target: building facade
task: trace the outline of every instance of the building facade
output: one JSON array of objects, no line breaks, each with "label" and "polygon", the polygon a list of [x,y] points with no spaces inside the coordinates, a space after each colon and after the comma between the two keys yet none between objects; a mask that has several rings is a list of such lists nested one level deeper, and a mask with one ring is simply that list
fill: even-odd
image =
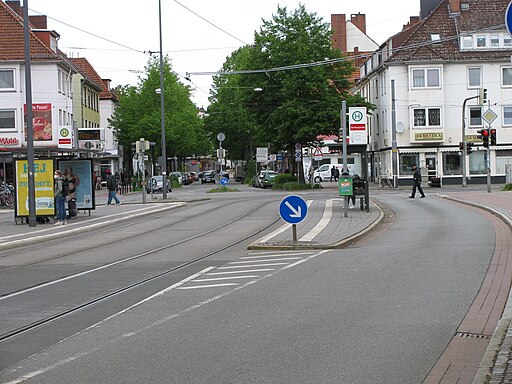
[{"label": "building facade", "polygon": [[[440,0],[421,2],[421,17],[414,17],[402,31],[382,44],[360,68],[360,78],[353,90],[378,107],[369,118],[369,147],[373,178],[397,176],[399,184],[410,183],[413,164],[417,164],[433,176],[437,176],[446,184],[459,184],[465,175],[471,183],[485,183],[488,167],[494,181],[505,182],[505,164],[512,164],[512,39],[503,22],[509,0]],[[496,129],[497,145],[491,145],[489,153],[484,147],[479,132],[483,129]],[[468,155],[459,148],[463,142],[469,143],[472,150]]]}]

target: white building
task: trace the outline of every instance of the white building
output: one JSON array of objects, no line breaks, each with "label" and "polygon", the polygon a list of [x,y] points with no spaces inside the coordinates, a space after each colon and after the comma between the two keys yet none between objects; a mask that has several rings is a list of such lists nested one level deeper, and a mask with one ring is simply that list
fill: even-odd
[{"label": "white building", "polygon": [[[373,178],[397,175],[400,184],[411,183],[412,163],[429,170],[428,175],[441,177],[443,184],[460,184],[464,173],[470,183],[485,183],[488,163],[494,182],[505,182],[505,164],[512,162],[512,38],[503,23],[508,0],[450,0],[422,1],[421,18],[411,18],[411,22],[398,34],[388,39],[360,68],[360,78],[353,90],[377,106],[369,121],[369,148]],[[498,117],[491,123],[491,128],[496,129],[497,145],[491,145],[489,163],[477,131],[490,126],[484,121],[494,114]],[[464,160],[458,144],[463,141],[474,143],[472,152]],[[482,89],[487,89],[487,102],[481,106],[478,96]],[[396,147],[392,141],[396,135]]]}]

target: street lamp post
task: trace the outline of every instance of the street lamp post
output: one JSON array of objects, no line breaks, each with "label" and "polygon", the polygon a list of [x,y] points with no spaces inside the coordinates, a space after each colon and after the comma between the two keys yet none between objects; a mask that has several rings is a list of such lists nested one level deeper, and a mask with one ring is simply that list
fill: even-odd
[{"label": "street lamp post", "polygon": [[165,119],[164,88],[164,80],[163,57],[162,34],[162,19],[161,4],[161,0],[159,0],[159,19],[160,55],[160,93],[161,115],[161,139],[162,161],[163,199],[167,199],[167,167],[166,144]]}]

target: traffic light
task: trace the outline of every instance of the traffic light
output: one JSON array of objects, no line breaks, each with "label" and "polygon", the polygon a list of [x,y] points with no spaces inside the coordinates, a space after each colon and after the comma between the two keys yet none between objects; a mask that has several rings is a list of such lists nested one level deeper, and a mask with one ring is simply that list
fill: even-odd
[{"label": "traffic light", "polygon": [[490,144],[492,145],[496,145],[496,129],[490,129],[490,136],[489,134],[490,138]]},{"label": "traffic light", "polygon": [[479,104],[482,105],[487,101],[487,89],[483,88],[482,87],[479,91]]},{"label": "traffic light", "polygon": [[473,150],[472,145],[473,147],[473,143],[469,142],[467,142],[466,147],[466,154],[469,155]]},{"label": "traffic light", "polygon": [[477,131],[480,134],[479,139],[481,139],[485,148],[488,148],[489,146],[489,130],[487,129],[482,129]]}]

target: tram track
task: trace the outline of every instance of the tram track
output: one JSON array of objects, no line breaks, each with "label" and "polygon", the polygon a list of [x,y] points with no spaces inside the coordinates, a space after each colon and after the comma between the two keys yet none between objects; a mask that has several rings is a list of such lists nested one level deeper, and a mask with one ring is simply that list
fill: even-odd
[{"label": "tram track", "polygon": [[[0,334],[0,344],[31,331],[77,312],[86,308],[105,301],[134,289],[191,266],[222,252],[243,242],[266,230],[275,224],[280,219],[275,219],[249,234],[209,252],[177,265],[154,274],[150,276],[134,282],[125,285],[112,291],[89,299],[81,303],[59,311],[53,314],[7,331]],[[144,251],[124,259],[105,264],[89,270],[49,281],[6,294],[0,297],[0,302],[27,293],[79,277],[135,260],[143,258],[146,256],[160,252],[214,233],[226,227],[235,224],[272,202],[267,201],[234,218],[206,231],[204,231],[180,240]],[[222,209],[222,205],[216,209]]]}]

